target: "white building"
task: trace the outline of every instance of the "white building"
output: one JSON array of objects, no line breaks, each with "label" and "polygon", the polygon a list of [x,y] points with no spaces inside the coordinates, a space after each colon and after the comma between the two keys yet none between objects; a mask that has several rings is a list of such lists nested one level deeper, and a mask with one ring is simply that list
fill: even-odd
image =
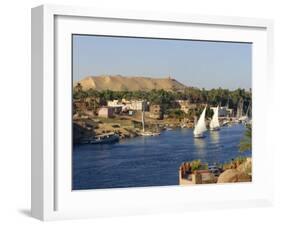
[{"label": "white building", "polygon": [[122,102],[120,102],[117,100],[109,101],[107,102],[107,106],[112,107],[122,107],[122,111],[132,110],[137,111],[142,111],[146,109],[147,105],[146,101],[142,100],[134,100],[128,101],[124,99],[122,99]]},{"label": "white building", "polygon": [[129,108],[130,110],[143,111],[146,109],[146,102],[142,100],[132,100],[130,104],[129,103]]},{"label": "white building", "polygon": [[123,103],[118,101],[118,100],[114,100],[112,101],[108,101],[107,104],[108,107],[112,107],[117,108],[121,107],[122,111],[124,111],[128,110],[128,107]]}]

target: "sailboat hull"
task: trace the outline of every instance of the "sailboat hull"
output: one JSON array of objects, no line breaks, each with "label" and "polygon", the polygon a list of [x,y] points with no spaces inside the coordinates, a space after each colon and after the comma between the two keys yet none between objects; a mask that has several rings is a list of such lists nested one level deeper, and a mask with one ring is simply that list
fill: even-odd
[{"label": "sailboat hull", "polygon": [[214,128],[210,128],[210,131],[219,131],[220,129],[220,127],[216,127]]},{"label": "sailboat hull", "polygon": [[194,134],[194,138],[204,138],[206,136],[202,133],[200,134]]},{"label": "sailboat hull", "polygon": [[161,134],[156,132],[155,133],[153,132],[145,131],[147,132],[142,132],[138,135],[145,136],[158,136]]}]

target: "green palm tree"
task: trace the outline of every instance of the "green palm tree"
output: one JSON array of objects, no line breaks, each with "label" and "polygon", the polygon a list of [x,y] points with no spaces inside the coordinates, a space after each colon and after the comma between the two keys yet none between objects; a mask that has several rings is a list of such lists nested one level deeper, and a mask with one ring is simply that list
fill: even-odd
[{"label": "green palm tree", "polygon": [[247,151],[245,150],[250,150],[251,152],[252,148],[252,127],[250,124],[246,126],[246,130],[244,136],[244,137],[241,141],[239,147],[240,152]]}]

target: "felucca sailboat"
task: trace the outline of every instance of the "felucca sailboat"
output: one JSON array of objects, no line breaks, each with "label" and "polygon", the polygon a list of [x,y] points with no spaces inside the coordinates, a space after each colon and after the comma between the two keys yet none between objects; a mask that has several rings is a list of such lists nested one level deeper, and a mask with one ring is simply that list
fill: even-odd
[{"label": "felucca sailboat", "polygon": [[139,133],[139,135],[144,136],[156,136],[161,134],[157,132],[145,131],[145,114],[143,110],[142,112],[142,132]]},{"label": "felucca sailboat", "polygon": [[206,110],[206,106],[201,114],[199,119],[196,125],[195,126],[193,133],[194,134],[194,138],[203,138],[204,136],[204,132],[207,130],[206,125],[205,118]]},{"label": "felucca sailboat", "polygon": [[247,108],[246,114],[241,116],[239,119],[240,122],[247,124],[251,124],[251,120],[249,116],[250,104],[249,104]]},{"label": "felucca sailboat", "polygon": [[220,128],[219,120],[218,118],[219,106],[217,106],[214,110],[213,109],[214,113],[210,123],[210,130],[215,131],[215,130],[219,130]]}]

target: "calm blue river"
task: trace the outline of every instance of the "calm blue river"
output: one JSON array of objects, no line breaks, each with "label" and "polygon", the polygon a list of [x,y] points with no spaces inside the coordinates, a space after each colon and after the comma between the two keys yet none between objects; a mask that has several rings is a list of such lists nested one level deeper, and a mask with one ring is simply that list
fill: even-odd
[{"label": "calm blue river", "polygon": [[250,152],[239,153],[238,145],[244,134],[245,127],[241,124],[237,124],[230,127],[224,127],[219,131],[211,132],[207,131],[205,139],[193,139],[193,129],[178,129],[162,132],[160,136],[152,137],[138,137],[130,139],[121,140],[119,143],[102,145],[75,145],[73,153],[73,189],[87,189],[110,188],[174,185],[178,185],[178,168],[182,162],[197,159],[210,164],[227,162],[238,156],[250,156]]}]

